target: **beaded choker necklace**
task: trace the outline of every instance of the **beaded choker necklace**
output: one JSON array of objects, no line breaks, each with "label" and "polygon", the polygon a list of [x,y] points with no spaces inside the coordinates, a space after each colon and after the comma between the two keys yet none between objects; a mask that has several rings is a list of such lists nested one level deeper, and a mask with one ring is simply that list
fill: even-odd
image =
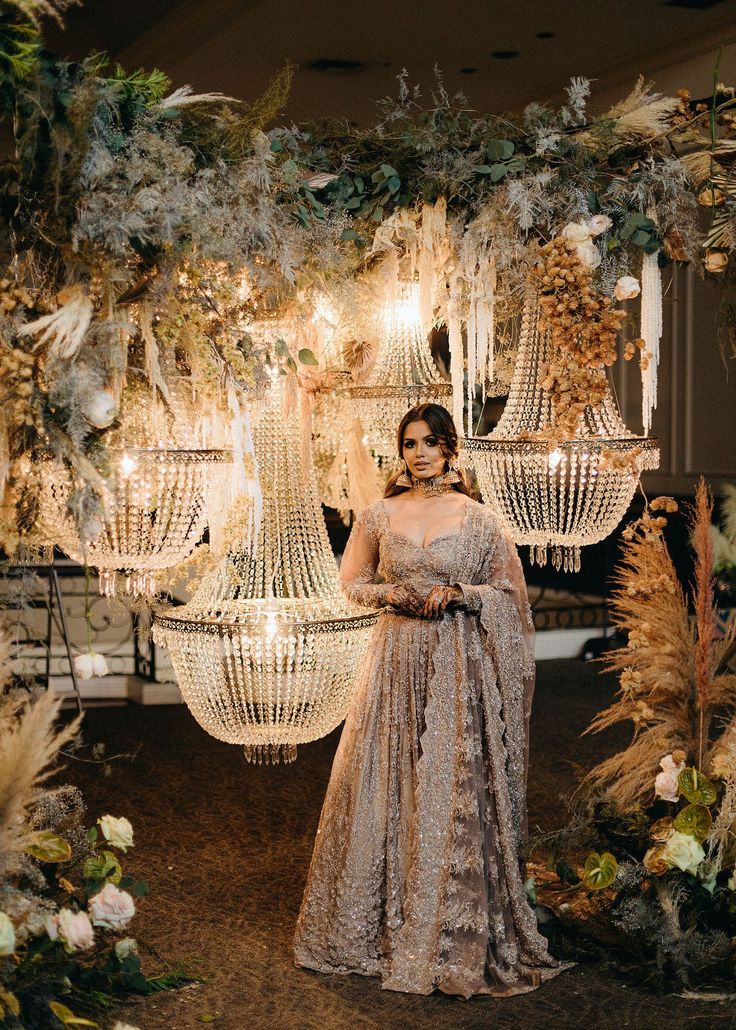
[{"label": "beaded choker necklace", "polygon": [[414,493],[425,495],[435,495],[450,491],[455,483],[459,482],[460,478],[453,469],[443,474],[426,479],[421,479],[411,476],[407,477],[411,480],[411,488]]}]

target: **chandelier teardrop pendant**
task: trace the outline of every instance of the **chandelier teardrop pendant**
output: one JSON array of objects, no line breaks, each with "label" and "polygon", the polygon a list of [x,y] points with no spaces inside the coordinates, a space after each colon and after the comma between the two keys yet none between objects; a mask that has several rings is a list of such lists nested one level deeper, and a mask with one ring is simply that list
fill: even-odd
[{"label": "chandelier teardrop pendant", "polygon": [[419,301],[419,284],[415,281],[401,281],[398,288],[398,298],[384,313],[385,327],[376,361],[366,383],[350,386],[347,391],[363,426],[368,445],[380,456],[396,458],[396,428],[408,409],[423,403],[432,402],[452,407],[452,385],[442,379],[432,356],[422,324]]},{"label": "chandelier teardrop pendant", "polygon": [[186,384],[169,381],[169,399],[165,405],[149,385],[124,388],[118,425],[108,436],[109,465],[100,490],[104,513],[95,519],[95,532],[82,541],[71,509],[80,486],[72,470],[50,459],[39,462],[41,514],[47,537],[75,561],[98,570],[100,593],[111,596],[121,592],[132,595],[154,595],[157,574],[181,562],[194,550],[213,514],[226,506],[233,461],[232,450],[223,447],[224,426],[214,429],[211,421],[200,418]]},{"label": "chandelier teardrop pendant", "polygon": [[556,570],[580,571],[580,548],[606,538],[623,518],[632,499],[642,471],[658,468],[659,452],[656,439],[636,436],[625,427],[609,388],[600,404],[586,406],[575,438],[550,441],[551,399],[540,383],[540,374],[550,357],[550,333],[539,329],[539,305],[536,290],[530,288],[526,296],[518,356],[505,410],[495,429],[486,437],[468,437],[465,442],[466,452],[476,471],[484,499],[506,524],[516,544],[529,545],[531,561],[545,565],[549,555]]},{"label": "chandelier teardrop pendant", "polygon": [[348,604],[341,595],[336,567],[319,502],[308,434],[302,420],[301,399],[289,394],[282,377],[275,375],[264,399],[252,405],[253,436],[263,498],[263,513],[254,551],[227,554],[203,581],[190,603],[155,617],[154,640],[169,650],[182,695],[200,726],[218,739],[243,746],[247,761],[265,762],[294,761],[297,746],[327,734],[343,720],[377,614]]}]

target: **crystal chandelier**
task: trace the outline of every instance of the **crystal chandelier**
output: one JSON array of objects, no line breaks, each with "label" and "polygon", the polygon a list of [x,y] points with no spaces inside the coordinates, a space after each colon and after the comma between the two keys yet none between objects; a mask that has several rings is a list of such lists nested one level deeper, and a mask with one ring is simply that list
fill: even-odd
[{"label": "crystal chandelier", "polygon": [[101,594],[114,595],[119,591],[133,595],[150,595],[156,592],[156,574],[179,563],[193,551],[212,515],[226,504],[232,464],[232,452],[222,446],[224,428],[198,416],[194,402],[185,384],[169,381],[167,405],[148,385],[127,385],[122,394],[118,424],[106,437],[109,466],[100,489],[105,515],[87,522],[85,539],[81,538],[71,510],[76,492],[81,485],[74,471],[53,460],[45,460],[39,465],[41,517],[48,536],[73,560],[97,569]]},{"label": "crystal chandelier", "polygon": [[506,406],[496,428],[486,437],[468,437],[464,445],[475,469],[484,498],[506,524],[516,544],[529,544],[531,561],[545,565],[550,550],[554,568],[577,572],[580,568],[580,547],[600,541],[612,532],[626,513],[642,471],[658,468],[659,452],[655,438],[634,436],[624,425],[609,388],[600,404],[586,406],[575,439],[551,440],[551,395],[540,386],[540,370],[550,358],[550,335],[539,330],[539,308],[536,290],[529,289],[525,304],[518,356]]},{"label": "crystal chandelier", "polygon": [[381,457],[396,457],[396,434],[399,422],[407,410],[419,404],[431,402],[452,406],[452,384],[441,379],[427,342],[420,315],[418,281],[399,282],[397,302],[389,306],[385,314],[385,328],[377,358],[366,383],[348,387],[348,393],[364,428],[369,446]]},{"label": "crystal chandelier", "polygon": [[226,555],[203,581],[189,604],[156,616],[153,639],[168,648],[182,695],[200,726],[220,740],[243,745],[247,761],[263,762],[294,761],[297,745],[327,734],[344,719],[356,674],[364,656],[376,614],[347,604],[340,592],[336,567],[319,502],[309,441],[300,410],[303,401],[284,385],[284,379],[274,375],[266,397],[252,406],[253,436],[263,497],[263,514],[255,548]]}]

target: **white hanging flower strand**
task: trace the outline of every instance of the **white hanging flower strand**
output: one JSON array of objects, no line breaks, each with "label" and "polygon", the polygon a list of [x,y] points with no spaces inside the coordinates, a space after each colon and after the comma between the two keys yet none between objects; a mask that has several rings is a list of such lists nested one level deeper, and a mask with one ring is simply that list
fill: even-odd
[{"label": "white hanging flower strand", "polygon": [[[660,343],[663,327],[661,271],[659,267],[657,253],[651,254],[644,253],[642,261],[641,292],[641,316],[640,335],[646,345],[642,350],[642,418],[644,435],[649,435],[651,430],[652,413],[657,404],[657,372],[660,354]],[[651,207],[647,212],[647,217],[654,219],[656,212]]]}]

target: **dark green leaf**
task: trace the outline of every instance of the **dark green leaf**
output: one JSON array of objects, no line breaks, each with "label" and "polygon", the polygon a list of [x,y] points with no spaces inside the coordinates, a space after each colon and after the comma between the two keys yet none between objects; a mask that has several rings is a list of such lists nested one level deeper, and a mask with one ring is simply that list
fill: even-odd
[{"label": "dark green leaf", "polygon": [[364,190],[364,181],[362,177],[356,176],[355,181],[354,179],[355,188],[358,193],[362,193]]},{"label": "dark green leaf", "polygon": [[398,172],[390,165],[385,163],[381,165],[381,171],[386,179],[394,176],[398,176]]},{"label": "dark green leaf", "polygon": [[393,176],[388,179],[387,184],[388,188],[391,193],[396,193],[400,189],[401,185],[401,179],[397,176]]},{"label": "dark green leaf", "polygon": [[631,236],[632,243],[638,246],[643,247],[650,242],[651,237],[649,233],[640,229],[636,229]]},{"label": "dark green leaf", "polygon": [[371,217],[373,221],[380,223],[383,219],[384,212],[384,208],[379,205],[374,210]]},{"label": "dark green leaf", "polygon": [[375,183],[383,181],[387,178],[380,169],[371,174],[371,181]]},{"label": "dark green leaf", "polygon": [[515,148],[513,142],[507,140],[497,139],[491,139],[486,146],[486,152],[491,161],[495,162],[505,160],[511,157]]},{"label": "dark green leaf", "polygon": [[270,144],[270,150],[275,153],[279,153],[279,152],[283,151],[283,143],[279,140],[272,140]]},{"label": "dark green leaf", "polygon": [[350,240],[355,240],[359,239],[358,234],[355,230],[351,228],[347,228],[342,231],[341,236],[341,240],[347,241]]},{"label": "dark green leaf", "polygon": [[287,357],[289,354],[288,346],[284,340],[278,337],[274,344],[274,348],[275,352],[278,357],[283,358]]},{"label": "dark green leaf", "polygon": [[298,355],[299,361],[303,364],[313,366],[318,366],[318,360],[310,348],[303,348],[299,350]]},{"label": "dark green leaf", "polygon": [[486,164],[482,164],[475,167],[475,173],[483,175],[487,175],[491,173],[491,166]]},{"label": "dark green leaf", "polygon": [[597,194],[593,191],[589,191],[587,194],[587,200],[589,211],[593,214],[598,214],[600,211],[600,203]]},{"label": "dark green leaf", "polygon": [[498,163],[491,166],[490,177],[492,182],[499,182],[506,174],[508,169],[506,165]]},{"label": "dark green leaf", "polygon": [[288,177],[296,174],[297,170],[297,166],[295,161],[290,158],[283,164],[282,169],[284,175]]}]

